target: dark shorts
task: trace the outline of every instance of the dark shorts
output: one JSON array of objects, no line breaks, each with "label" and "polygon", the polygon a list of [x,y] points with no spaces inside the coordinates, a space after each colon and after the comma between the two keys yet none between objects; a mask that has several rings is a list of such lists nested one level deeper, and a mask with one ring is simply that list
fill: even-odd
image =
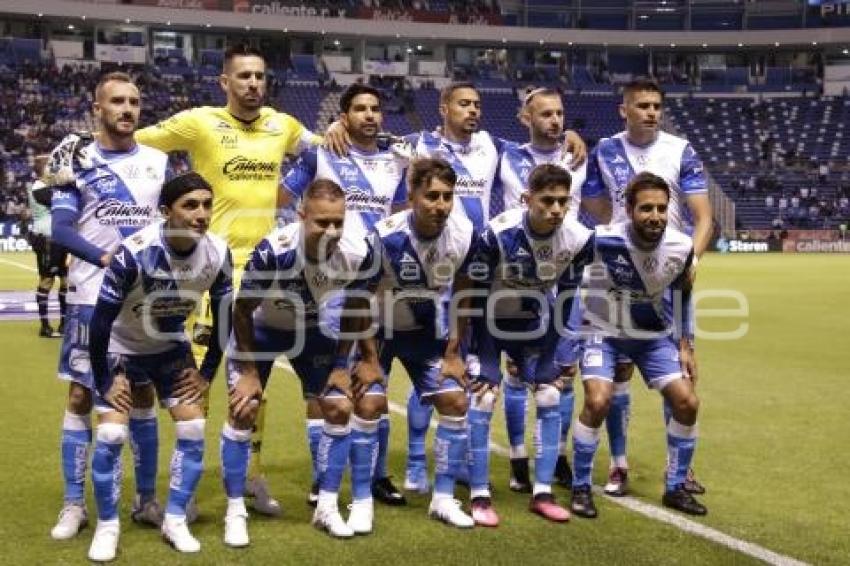
[{"label": "dark shorts", "polygon": [[31,245],[36,254],[38,274],[40,278],[53,277],[63,277],[67,276],[67,252],[63,247],[58,244],[54,243],[47,237],[39,234],[33,234],[30,239]]}]

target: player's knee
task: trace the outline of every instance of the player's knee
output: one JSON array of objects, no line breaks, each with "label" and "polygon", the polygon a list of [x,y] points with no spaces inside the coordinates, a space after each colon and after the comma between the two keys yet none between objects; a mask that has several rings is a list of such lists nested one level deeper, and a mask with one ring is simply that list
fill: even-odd
[{"label": "player's knee", "polygon": [[469,406],[465,392],[453,391],[439,394],[435,396],[434,401],[435,407],[441,415],[457,417],[464,416],[467,412]]},{"label": "player's knee", "polygon": [[378,418],[385,412],[386,400],[385,395],[375,394],[366,394],[357,401],[355,408],[355,412],[361,419],[373,420]]},{"label": "player's knee", "polygon": [[71,383],[69,388],[68,407],[69,411],[75,414],[82,415],[86,415],[91,412],[93,400],[91,391],[87,388],[77,383]]},{"label": "player's knee", "polygon": [[696,394],[692,390],[690,392],[678,399],[674,403],[674,412],[676,415],[678,420],[684,424],[691,422],[695,422],[699,409],[700,402]]},{"label": "player's knee", "polygon": [[109,444],[124,444],[128,437],[128,426],[124,424],[107,422],[98,424],[96,436],[98,442]]},{"label": "player's knee", "polygon": [[323,417],[326,422],[336,425],[345,425],[349,420],[352,410],[352,403],[346,398],[323,399],[321,403],[323,413]]},{"label": "player's knee", "polygon": [[238,417],[231,413],[230,418],[231,427],[238,429],[243,430],[251,429],[254,425],[257,419],[259,408],[259,404],[252,404],[242,415]]},{"label": "player's knee", "polygon": [[605,389],[600,388],[586,391],[585,394],[585,406],[590,413],[596,416],[605,417],[610,409],[611,397],[610,393]]},{"label": "player's knee", "polygon": [[497,399],[497,394],[491,390],[489,390],[480,395],[472,393],[471,408],[478,411],[491,413],[494,411]]},{"label": "player's knee", "polygon": [[155,403],[155,390],[152,384],[148,384],[142,387],[136,388],[133,391],[133,397],[132,399],[134,408],[141,408],[141,409],[153,407]]},{"label": "player's knee", "polygon": [[560,390],[552,384],[540,384],[535,391],[535,402],[538,407],[552,407],[560,405]]},{"label": "player's knee", "polygon": [[206,419],[202,418],[194,418],[196,419],[184,420],[175,422],[175,434],[178,439],[183,440],[199,441],[204,439],[204,434]]}]

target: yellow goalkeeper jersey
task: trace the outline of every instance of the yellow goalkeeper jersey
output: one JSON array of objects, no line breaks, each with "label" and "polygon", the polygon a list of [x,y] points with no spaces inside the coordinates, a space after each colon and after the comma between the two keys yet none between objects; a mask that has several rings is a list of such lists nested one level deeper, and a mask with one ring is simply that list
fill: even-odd
[{"label": "yellow goalkeeper jersey", "polygon": [[274,228],[282,161],[285,154],[296,155],[309,145],[319,143],[320,139],[307,129],[295,118],[268,107],[262,108],[259,118],[247,123],[233,116],[223,107],[199,107],[181,112],[157,124],[137,131],[135,137],[137,142],[165,151],[187,151],[190,157],[192,169],[202,175],[214,188],[214,201],[210,230],[226,240],[232,251],[235,269],[243,268],[250,253],[258,242]]}]

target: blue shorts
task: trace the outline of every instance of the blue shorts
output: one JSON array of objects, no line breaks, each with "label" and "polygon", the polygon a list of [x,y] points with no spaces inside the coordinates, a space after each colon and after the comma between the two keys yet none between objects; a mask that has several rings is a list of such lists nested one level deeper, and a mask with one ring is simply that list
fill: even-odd
[{"label": "blue shorts", "polygon": [[585,338],[581,363],[582,380],[595,379],[613,381],[615,366],[621,356],[626,356],[634,362],[649,387],[660,390],[671,382],[682,377],[678,346],[668,337],[647,340],[624,339],[596,336]]},{"label": "blue shorts", "polygon": [[423,402],[429,402],[429,398],[436,394],[449,391],[463,391],[463,387],[453,379],[440,380],[443,354],[445,353],[446,341],[427,336],[427,331],[394,331],[392,339],[379,339],[380,359],[385,375],[389,375],[393,360],[398,359],[408,374],[416,391]]},{"label": "blue shorts", "polygon": [[[140,355],[116,354],[109,354],[109,367],[108,382],[105,386],[107,391],[111,386],[114,375],[124,373],[133,388],[153,383],[162,407],[171,408],[179,403],[178,399],[171,397],[174,382],[183,370],[196,367],[189,342],[176,346],[168,351],[156,354]],[[98,412],[104,412],[115,409],[99,396],[95,394],[95,407]]]},{"label": "blue shorts", "polygon": [[[298,352],[292,352],[287,358],[302,386],[302,395],[306,399],[319,397],[326,386],[328,377],[333,368],[338,346],[337,341],[324,335],[317,329],[312,328],[305,331],[303,346]],[[262,354],[254,361],[263,387],[265,388],[271,372],[276,354],[285,353],[297,346],[295,332],[264,327],[254,327],[254,344],[256,352]],[[226,364],[226,372],[229,389],[234,386],[239,377],[238,368],[238,361],[228,357]]]},{"label": "blue shorts", "polygon": [[89,351],[89,326],[94,310],[94,305],[85,305],[69,304],[67,308],[63,338],[60,353],[58,372],[58,378],[63,380],[77,383],[90,390],[94,391]]},{"label": "blue shorts", "polygon": [[[500,337],[495,336],[483,319],[478,318],[474,328],[475,338],[474,342],[480,362],[480,379],[489,383],[498,384],[502,380],[501,355],[503,351],[517,365],[517,379],[528,384],[550,383],[560,376],[562,367],[574,364],[577,358],[577,350],[574,340],[560,336],[553,325],[547,325],[542,336],[527,339]],[[519,333],[531,333],[540,328],[540,319],[502,319],[497,322],[497,329],[502,332]]]}]

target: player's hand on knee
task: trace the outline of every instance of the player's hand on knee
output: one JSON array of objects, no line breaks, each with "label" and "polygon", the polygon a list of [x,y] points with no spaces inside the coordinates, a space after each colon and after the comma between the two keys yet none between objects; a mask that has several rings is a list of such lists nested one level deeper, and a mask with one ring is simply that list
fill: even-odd
[{"label": "player's hand on knee", "polygon": [[354,397],[359,399],[366,393],[371,385],[383,382],[384,376],[379,364],[371,362],[359,361],[354,369],[352,378],[352,392]]},{"label": "player's hand on knee", "polygon": [[448,378],[453,379],[465,389],[469,388],[469,382],[466,364],[463,358],[458,355],[443,356],[441,370],[437,380],[441,383]]},{"label": "player's hand on knee", "polygon": [[112,385],[104,395],[104,400],[119,412],[128,414],[132,408],[132,394],[129,381],[124,374],[119,374],[114,377]]},{"label": "player's hand on knee", "polygon": [[680,345],[679,351],[681,368],[682,369],[683,377],[691,382],[694,387],[696,386],[698,378],[698,372],[695,352],[691,346],[684,340]]},{"label": "player's hand on knee", "polygon": [[345,395],[350,401],[353,397],[351,386],[351,377],[347,368],[335,368],[330,373],[326,384],[321,394],[322,398],[334,390],[337,390]]},{"label": "player's hand on knee", "polygon": [[174,388],[171,396],[176,398],[183,404],[194,404],[199,402],[202,398],[209,386],[209,382],[203,377],[197,369],[193,368],[186,368],[180,373],[175,382]]},{"label": "player's hand on knee", "polygon": [[494,403],[498,397],[499,391],[499,385],[483,380],[476,379],[472,381],[470,388],[474,399],[476,400],[478,404],[490,404],[490,400]]},{"label": "player's hand on knee", "polygon": [[567,130],[563,133],[565,134],[564,150],[572,155],[572,159],[569,167],[574,171],[580,167],[587,160],[587,145],[578,133],[572,130]]},{"label": "player's hand on knee", "polygon": [[244,371],[229,392],[229,408],[232,416],[236,419],[242,421],[248,419],[259,404],[263,391],[260,381],[255,369],[252,371]]},{"label": "player's hand on knee", "polygon": [[518,368],[516,364],[512,358],[507,357],[505,367],[507,372],[512,378],[516,379],[518,376]]},{"label": "player's hand on knee", "polygon": [[337,120],[330,124],[324,135],[324,139],[323,146],[338,156],[347,156],[352,143],[348,132],[341,122]]},{"label": "player's hand on knee", "polygon": [[91,157],[85,149],[94,139],[90,132],[81,131],[76,133],[72,133],[65,136],[51,153],[42,180],[48,186],[59,186],[76,182],[76,173],[87,170],[92,169],[94,165]]}]

